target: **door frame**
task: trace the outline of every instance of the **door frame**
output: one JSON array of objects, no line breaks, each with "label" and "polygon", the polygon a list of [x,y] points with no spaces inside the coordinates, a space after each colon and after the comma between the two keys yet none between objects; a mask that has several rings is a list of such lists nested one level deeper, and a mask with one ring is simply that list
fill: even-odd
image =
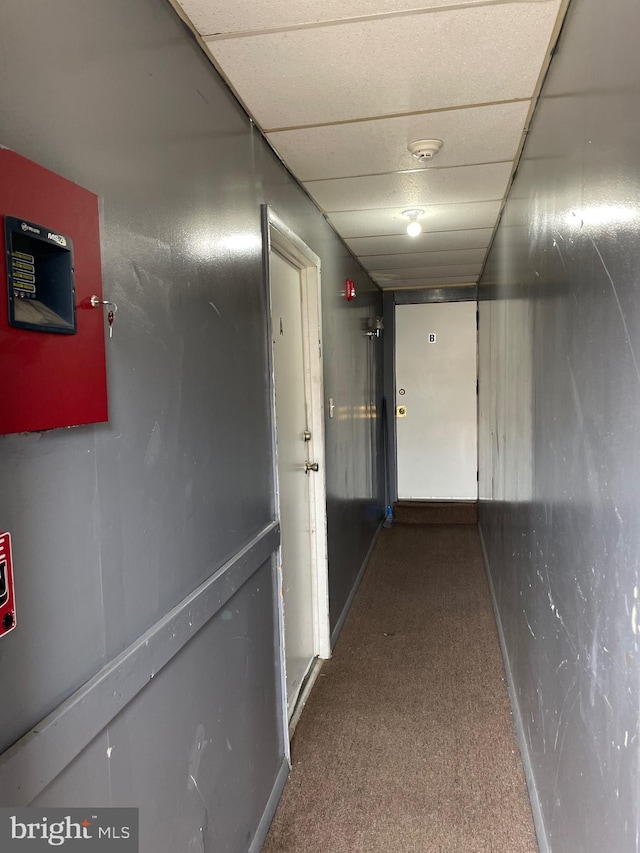
[{"label": "door frame", "polygon": [[[271,288],[270,252],[274,249],[301,272],[302,289],[303,368],[306,398],[308,402],[308,427],[312,435],[309,450],[313,461],[318,463],[319,471],[313,473],[310,485],[312,598],[314,649],[314,657],[327,660],[331,655],[329,605],[324,418],[324,398],[322,356],[321,260],[286,224],[267,204],[262,209],[267,322],[273,470],[275,517],[280,519],[275,402],[275,378],[272,347]],[[277,614],[279,638],[282,698],[285,729],[290,735],[299,715],[295,711],[290,724],[287,714],[286,679],[281,553],[278,549]],[[298,706],[302,707],[318,668],[313,666],[298,698]]]}]

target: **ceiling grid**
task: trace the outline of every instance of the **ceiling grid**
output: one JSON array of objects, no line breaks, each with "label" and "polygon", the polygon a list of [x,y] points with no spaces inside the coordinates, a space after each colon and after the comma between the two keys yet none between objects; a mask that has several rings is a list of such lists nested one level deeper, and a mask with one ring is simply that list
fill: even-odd
[{"label": "ceiling grid", "polygon": [[[304,0],[238,0],[232,5],[220,0],[181,0],[180,7],[218,67],[283,161],[302,184],[380,287],[395,289],[470,284],[477,282],[522,143],[523,135],[566,0],[466,0],[326,0],[320,5]],[[439,139],[445,144],[432,160],[416,160],[407,145],[421,139]],[[422,232],[415,238],[406,234],[407,210],[417,210]]]}]

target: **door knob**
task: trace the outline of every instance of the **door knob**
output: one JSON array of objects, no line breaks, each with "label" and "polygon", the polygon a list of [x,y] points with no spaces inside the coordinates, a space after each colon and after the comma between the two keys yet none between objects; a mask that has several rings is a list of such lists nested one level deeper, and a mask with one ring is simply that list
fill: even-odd
[{"label": "door knob", "polygon": [[313,471],[317,472],[319,469],[319,464],[316,462],[312,463],[306,460],[305,465],[305,472],[308,473],[309,471]]}]

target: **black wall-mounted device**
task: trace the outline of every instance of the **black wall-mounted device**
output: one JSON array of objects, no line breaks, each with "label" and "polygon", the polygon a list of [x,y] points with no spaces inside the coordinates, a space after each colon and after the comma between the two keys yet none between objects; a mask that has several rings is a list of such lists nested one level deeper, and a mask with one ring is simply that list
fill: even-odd
[{"label": "black wall-mounted device", "polygon": [[73,249],[71,238],[43,226],[10,216],[5,216],[5,228],[9,323],[12,327],[35,331],[63,334],[76,334],[76,322]]}]

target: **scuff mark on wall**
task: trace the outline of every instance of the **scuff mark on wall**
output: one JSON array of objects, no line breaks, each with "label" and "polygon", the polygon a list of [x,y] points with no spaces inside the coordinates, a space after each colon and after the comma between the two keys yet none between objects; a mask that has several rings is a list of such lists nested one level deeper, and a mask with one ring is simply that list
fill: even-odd
[{"label": "scuff mark on wall", "polygon": [[522,610],[528,627],[531,634],[534,639],[536,639],[536,636],[527,617],[526,611]]},{"label": "scuff mark on wall", "polygon": [[197,779],[202,758],[208,741],[205,735],[205,730],[203,725],[199,724],[197,729],[193,746],[190,754],[188,771],[190,787],[197,787]]},{"label": "scuff mark on wall", "polygon": [[606,264],[598,247],[592,238],[591,243],[597,254],[611,286],[619,313],[623,326],[627,345],[628,345],[633,361],[638,381],[640,381],[640,370],[633,345],[631,336],[627,324],[625,316],[614,280]]},{"label": "scuff mark on wall", "polygon": [[161,440],[161,432],[159,423],[156,421],[153,426],[147,445],[144,457],[145,465],[152,466],[158,459],[160,455],[162,443]]}]

